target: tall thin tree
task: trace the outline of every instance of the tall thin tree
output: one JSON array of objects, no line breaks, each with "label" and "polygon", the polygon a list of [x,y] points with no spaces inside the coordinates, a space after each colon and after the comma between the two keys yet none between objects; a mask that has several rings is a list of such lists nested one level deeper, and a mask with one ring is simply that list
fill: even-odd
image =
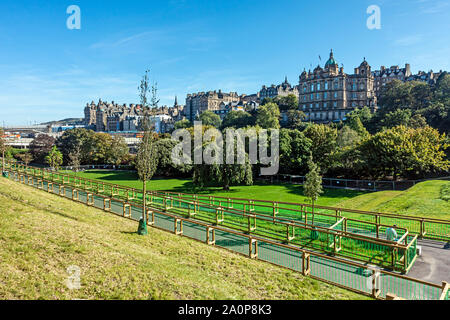
[{"label": "tall thin tree", "polygon": [[304,185],[304,195],[311,199],[312,203],[312,224],[314,224],[314,206],[319,197],[323,193],[322,182],[322,176],[320,176],[318,167],[313,161],[311,154],[308,163],[309,171],[306,176],[306,179]]},{"label": "tall thin tree", "polygon": [[[139,178],[143,184],[143,202],[142,223],[146,227],[143,229],[141,223],[138,232],[141,234],[146,234],[147,208],[147,199],[146,195],[147,189],[147,181],[151,180],[157,168],[158,162],[158,155],[154,137],[152,130],[153,128],[151,115],[153,115],[155,110],[158,106],[159,101],[156,96],[157,91],[156,84],[153,84],[150,89],[149,80],[149,70],[147,70],[141,81],[140,87],[138,87],[141,104],[144,114],[141,124],[141,130],[144,132],[142,140],[139,146],[138,153],[136,159],[136,167]],[[151,102],[149,107],[147,95],[151,92]]]}]

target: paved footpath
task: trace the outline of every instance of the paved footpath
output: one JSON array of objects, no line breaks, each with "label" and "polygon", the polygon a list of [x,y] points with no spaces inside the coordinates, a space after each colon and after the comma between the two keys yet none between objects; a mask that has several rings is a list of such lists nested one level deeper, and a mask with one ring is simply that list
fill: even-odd
[{"label": "paved footpath", "polygon": [[416,261],[410,271],[407,275],[411,277],[439,284],[443,281],[446,281],[450,283],[450,242],[443,242],[431,240],[418,240],[418,245],[422,247],[422,255],[417,257]]}]

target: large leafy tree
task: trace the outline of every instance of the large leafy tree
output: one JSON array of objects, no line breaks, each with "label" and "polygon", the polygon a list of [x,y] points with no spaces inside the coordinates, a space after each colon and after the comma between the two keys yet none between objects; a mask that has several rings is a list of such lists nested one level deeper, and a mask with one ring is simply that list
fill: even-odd
[{"label": "large leafy tree", "polygon": [[63,155],[64,162],[69,163],[70,161],[69,154],[72,153],[79,147],[81,148],[81,156],[80,162],[83,164],[92,164],[94,160],[94,154],[99,149],[95,146],[96,141],[93,137],[97,134],[93,131],[82,128],[75,128],[64,132],[63,135],[56,140],[56,145]]},{"label": "large leafy tree", "polygon": [[448,147],[446,135],[440,135],[437,130],[430,127],[420,128],[416,129],[403,126],[399,126],[394,128],[380,132],[363,142],[359,148],[365,167],[366,171],[376,178],[392,176],[396,180],[400,177],[414,177],[419,175],[423,176],[431,172],[436,172],[448,170],[449,166],[449,162],[445,158],[445,151]]},{"label": "large leafy tree", "polygon": [[249,113],[244,111],[230,111],[230,112],[226,114],[223,120],[222,124],[222,128],[226,128],[231,127],[238,129],[239,128],[243,128],[248,126],[252,126],[255,124],[255,120],[253,116]]},{"label": "large leafy tree", "polygon": [[187,119],[185,119],[175,122],[174,127],[174,129],[184,129],[192,127],[192,123]]},{"label": "large leafy tree", "polygon": [[107,160],[106,162],[110,164],[119,165],[124,162],[127,158],[129,154],[129,149],[126,143],[124,138],[119,136],[114,136],[110,142],[110,145],[108,150],[107,151],[106,156]]},{"label": "large leafy tree", "polygon": [[299,105],[299,102],[297,96],[293,94],[289,94],[288,96],[277,96],[277,97],[273,99],[273,102],[277,104],[279,107],[280,111],[297,110]]},{"label": "large leafy tree", "polygon": [[202,113],[199,117],[199,120],[205,125],[212,126],[216,128],[218,128],[220,127],[222,122],[219,116],[213,112],[208,110],[203,112]]},{"label": "large leafy tree", "polygon": [[270,102],[266,104],[259,107],[257,113],[256,121],[256,125],[257,125],[264,129],[272,129],[270,128],[276,129],[280,128],[279,117],[280,119],[280,112],[279,108],[277,104],[272,102]]},{"label": "large leafy tree", "polygon": [[40,134],[30,143],[30,147],[29,148],[35,162],[39,163],[43,163],[45,159],[45,157],[54,145],[55,145],[56,139],[48,135],[44,134]]},{"label": "large leafy tree", "polygon": [[[213,183],[221,186],[225,190],[229,190],[232,185],[240,184],[251,185],[253,184],[253,177],[252,166],[247,154],[245,154],[244,163],[237,163],[237,144],[235,143],[231,146],[227,146],[225,141],[222,146],[216,142],[216,139],[211,141],[204,141],[201,147],[203,152],[208,147],[216,154],[222,154],[222,159],[218,156],[218,161],[212,164],[195,164],[193,167],[193,183],[198,187],[202,188],[207,184]],[[227,154],[226,150],[232,150],[228,148],[234,148],[235,164],[227,163]],[[222,153],[219,148],[223,148]]]},{"label": "large leafy tree", "polygon": [[298,174],[300,173],[303,174],[307,171],[307,167],[308,155],[310,154],[311,150],[312,141],[308,138],[303,133],[298,130],[282,129],[280,131],[280,167],[283,173]]},{"label": "large leafy tree", "polygon": [[316,124],[307,127],[304,132],[305,136],[312,141],[311,150],[314,162],[325,172],[331,167],[333,160],[333,154],[337,148],[337,129],[328,125],[320,124]]}]

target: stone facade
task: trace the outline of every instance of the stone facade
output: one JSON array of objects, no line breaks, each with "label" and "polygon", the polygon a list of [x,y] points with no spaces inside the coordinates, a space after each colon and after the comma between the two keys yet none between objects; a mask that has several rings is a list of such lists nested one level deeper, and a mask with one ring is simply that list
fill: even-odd
[{"label": "stone facade", "polygon": [[343,67],[339,67],[331,50],[329,59],[323,68],[318,66],[311,72],[303,71],[299,79],[299,103],[300,109],[306,113],[307,120],[321,122],[339,121],[345,119],[347,113],[364,106],[368,106],[371,110],[375,110],[377,105],[377,99],[374,90],[374,77],[371,72],[371,67],[365,59],[359,67],[355,68],[353,74],[345,74]]},{"label": "stone facade", "polygon": [[195,120],[196,116],[200,115],[203,112],[208,110],[212,111],[219,110],[221,103],[236,103],[240,101],[240,96],[236,92],[224,93],[220,90],[218,91],[201,92],[193,94],[188,94],[186,98],[185,115],[190,121]]},{"label": "stone facade", "polygon": [[405,68],[399,68],[399,66],[392,66],[389,68],[384,67],[386,66],[381,66],[380,70],[373,71],[372,73],[374,77],[374,89],[377,96],[379,95],[382,87],[386,84],[394,80],[395,79],[404,82],[407,78],[411,76],[410,64],[405,64]]},{"label": "stone facade", "polygon": [[[140,104],[120,105],[113,102],[110,103],[100,100],[96,105],[93,101],[91,104],[87,104],[84,110],[85,115],[84,124],[92,127],[97,131],[102,132],[135,131],[139,130],[139,123],[144,113],[143,107]],[[176,97],[174,106],[170,108],[166,106],[161,107],[156,110],[155,116],[161,116],[159,123],[161,123],[161,128],[170,128],[171,124],[170,123],[184,119],[184,106],[178,105]]]},{"label": "stone facade", "polygon": [[298,86],[293,86],[288,82],[287,77],[285,77],[285,81],[281,84],[276,86],[272,84],[270,87],[263,86],[261,90],[260,90],[258,94],[259,96],[259,100],[262,101],[266,98],[274,98],[278,96],[287,96],[291,94],[294,94],[298,99],[299,95]]}]

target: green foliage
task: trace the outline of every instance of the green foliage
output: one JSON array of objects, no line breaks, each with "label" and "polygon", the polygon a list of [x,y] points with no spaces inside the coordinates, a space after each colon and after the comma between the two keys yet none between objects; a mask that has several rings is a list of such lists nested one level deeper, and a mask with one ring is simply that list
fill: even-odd
[{"label": "green foliage", "polygon": [[308,127],[304,132],[305,136],[312,141],[311,150],[314,162],[318,164],[320,168],[322,168],[323,172],[326,172],[331,166],[333,159],[332,155],[336,151],[337,147],[337,129],[332,127],[328,125],[320,124],[315,124]]},{"label": "green foliage", "polygon": [[436,129],[429,127],[415,129],[399,126],[394,128],[378,133],[362,143],[359,149],[364,160],[366,169],[373,177],[383,177],[391,175],[396,179],[400,176],[407,177],[414,177],[420,174],[443,171],[447,170],[449,166],[448,160],[445,160],[445,151],[448,147],[445,135],[440,135]]},{"label": "green foliage", "polygon": [[255,123],[255,119],[250,113],[242,111],[230,111],[230,112],[226,114],[223,120],[222,124],[222,128],[224,129],[230,127],[236,128],[236,129],[254,125]]},{"label": "green foliage", "polygon": [[275,103],[270,102],[266,104],[259,107],[257,113],[256,121],[256,125],[260,125],[259,126],[264,129],[268,129],[272,128],[276,129],[280,128],[279,120],[280,116],[280,111],[278,105]]},{"label": "green foliage", "polygon": [[162,176],[181,176],[191,171],[192,169],[192,165],[188,165],[182,164],[178,165],[173,163],[172,158],[172,151],[175,146],[178,142],[169,138],[164,138],[156,141],[156,147],[158,151],[158,155],[159,157],[158,162],[157,175]]},{"label": "green foliage", "polygon": [[284,129],[280,129],[280,167],[283,173],[298,174],[303,174],[307,172],[307,166],[308,156],[311,151],[312,141],[308,138],[303,133],[298,130]]},{"label": "green foliage", "polygon": [[306,176],[304,186],[304,195],[311,199],[313,205],[318,200],[319,196],[323,193],[322,182],[322,178],[319,174],[320,169],[318,167],[313,161],[312,156],[310,156],[308,163],[309,171]]},{"label": "green foliage", "polygon": [[62,165],[63,161],[63,154],[58,150],[56,146],[53,146],[49,153],[48,154],[45,158],[45,160],[48,165],[56,170],[58,170],[61,165]]},{"label": "green foliage", "polygon": [[22,162],[26,165],[28,165],[32,160],[33,162],[33,157],[31,153],[27,152],[23,153],[22,153],[17,156],[22,160]]},{"label": "green foliage", "polygon": [[129,153],[129,149],[126,143],[124,138],[119,136],[115,136],[110,140],[110,145],[106,153],[106,162],[110,164],[119,165],[124,162],[127,158]]},{"label": "green foliage", "polygon": [[202,121],[203,125],[212,126],[218,128],[220,127],[222,122],[219,116],[213,112],[208,110],[206,111],[205,111],[200,115],[199,120]]},{"label": "green foliage", "polygon": [[292,110],[287,111],[287,115],[288,119],[287,127],[291,129],[296,129],[301,130],[305,129],[305,124],[304,120],[306,116],[303,111],[297,110],[292,109]]},{"label": "green foliage", "polygon": [[192,127],[193,124],[187,119],[185,119],[175,122],[174,127],[175,130],[180,129],[185,129],[191,127]]},{"label": "green foliage", "polygon": [[202,152],[209,150],[213,150],[210,152],[216,156],[215,161],[211,164],[195,164],[193,167],[193,182],[197,187],[202,188],[206,185],[216,184],[222,186],[224,190],[229,190],[230,186],[238,184],[251,185],[253,184],[253,179],[252,166],[246,153],[243,163],[238,163],[237,154],[237,145],[235,141],[232,146],[229,147],[234,149],[234,163],[232,164],[227,162],[227,155],[228,147],[225,140],[222,147],[214,138],[212,141],[203,141]]},{"label": "green foliage", "polygon": [[45,159],[45,157],[51,149],[55,144],[56,140],[52,137],[48,135],[44,134],[39,134],[30,144],[30,151],[34,159],[34,162],[39,163],[44,163]]},{"label": "green foliage", "polygon": [[297,96],[293,94],[289,94],[288,96],[279,96],[275,97],[272,101],[266,101],[269,102],[273,102],[277,104],[279,108],[280,111],[297,110],[299,105],[299,102]]}]

